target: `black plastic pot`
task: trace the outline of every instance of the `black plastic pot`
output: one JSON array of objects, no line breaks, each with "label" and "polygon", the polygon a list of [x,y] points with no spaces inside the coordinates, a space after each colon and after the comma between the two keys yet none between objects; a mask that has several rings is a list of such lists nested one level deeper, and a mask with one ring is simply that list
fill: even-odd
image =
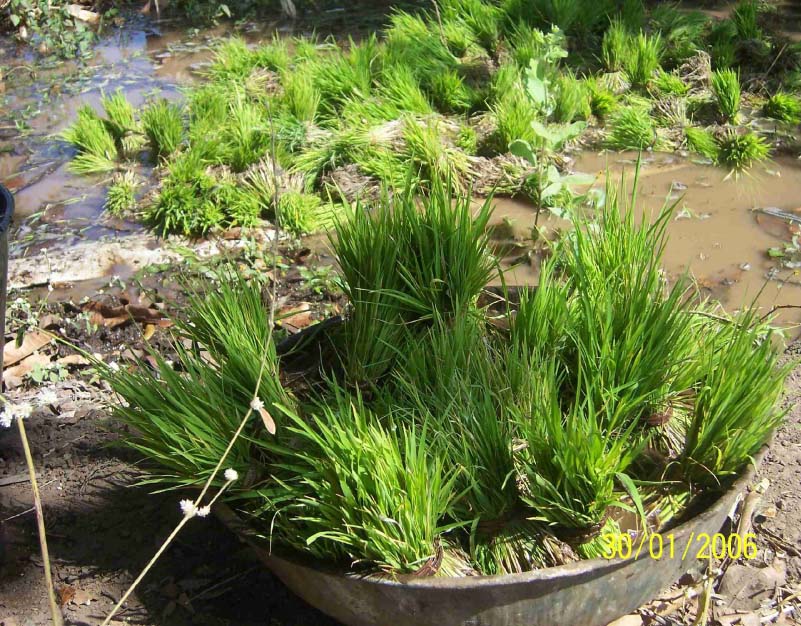
[{"label": "black plastic pot", "polygon": [[225,524],[249,544],[258,558],[292,591],[311,605],[349,626],[603,626],[645,604],[687,572],[699,569],[698,553],[703,543],[697,539],[705,533],[711,536],[720,531],[754,476],[755,468],[749,466],[729,489],[679,525],[662,533],[666,546],[670,534],[675,547],[673,558],[651,559],[647,547],[638,558],[608,560],[596,559],[521,574],[455,578],[419,578],[404,582],[374,577],[360,577],[308,560],[275,552],[229,509],[222,505],[215,511]]},{"label": "black plastic pot", "polygon": [[[8,254],[8,231],[14,211],[14,199],[10,192],[7,188],[0,184],[0,341],[5,342],[5,320],[7,288]],[[3,366],[0,358],[0,380],[2,380]],[[0,348],[0,353],[2,353],[2,348]]]}]

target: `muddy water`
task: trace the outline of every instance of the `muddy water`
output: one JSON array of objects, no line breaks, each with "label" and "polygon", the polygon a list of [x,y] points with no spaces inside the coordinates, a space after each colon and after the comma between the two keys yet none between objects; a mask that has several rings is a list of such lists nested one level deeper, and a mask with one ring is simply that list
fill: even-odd
[{"label": "muddy water", "polygon": [[[700,164],[672,155],[656,154],[646,157],[641,167],[635,214],[645,211],[647,217],[655,217],[666,203],[675,204],[674,214],[668,226],[668,241],[664,262],[666,270],[674,277],[688,270],[706,294],[719,300],[729,309],[735,309],[754,300],[766,311],[778,306],[801,305],[801,280],[797,269],[781,269],[768,255],[768,249],[787,246],[799,229],[798,225],[759,213],[756,208],[774,207],[801,216],[801,160],[783,157],[738,179],[727,177],[727,171],[712,166]],[[637,155],[610,153],[605,155],[585,154],[576,159],[575,170],[597,175],[596,188],[603,188],[606,170],[615,181],[619,181],[622,173],[626,178],[625,188],[631,191]],[[534,220],[534,210],[526,204],[508,199],[498,199],[494,220],[505,222],[519,243],[529,236]],[[511,283],[536,284],[536,263],[525,262],[507,263],[506,280]],[[801,324],[801,314],[798,310],[781,309],[780,321],[785,324]],[[547,216],[540,216],[540,225],[549,229],[570,228],[569,223]],[[510,258],[525,258],[521,248],[509,254]]]}]

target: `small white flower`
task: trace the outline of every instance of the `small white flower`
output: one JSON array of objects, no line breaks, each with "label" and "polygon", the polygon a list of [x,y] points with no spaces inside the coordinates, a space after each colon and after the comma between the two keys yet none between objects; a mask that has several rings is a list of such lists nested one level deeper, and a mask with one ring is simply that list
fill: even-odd
[{"label": "small white flower", "polygon": [[0,415],[0,427],[7,428],[11,426],[13,420],[13,416],[8,409],[9,408],[5,408]]},{"label": "small white flower", "polygon": [[199,517],[206,517],[209,515],[210,511],[210,505],[206,505],[197,509],[196,515]]},{"label": "small white flower", "polygon": [[116,361],[112,361],[108,363],[109,368],[116,372],[117,371],[119,371],[120,367],[118,363]]},{"label": "small white flower", "polygon": [[193,501],[188,499],[185,499],[180,501],[179,505],[182,512],[185,516],[190,517],[197,516],[198,510]]},{"label": "small white flower", "polygon": [[47,286],[48,292],[53,292],[54,288],[52,283],[50,281]]},{"label": "small white flower", "polygon": [[235,470],[231,468],[225,470],[224,475],[225,479],[230,482],[234,481],[238,479],[238,472]]},{"label": "small white flower", "polygon": [[56,404],[58,401],[58,397],[56,393],[51,389],[45,389],[40,392],[38,396],[38,400],[41,406],[46,406]]},{"label": "small white flower", "polygon": [[264,404],[260,398],[254,397],[250,403],[250,407],[253,411],[258,412],[264,408]]}]

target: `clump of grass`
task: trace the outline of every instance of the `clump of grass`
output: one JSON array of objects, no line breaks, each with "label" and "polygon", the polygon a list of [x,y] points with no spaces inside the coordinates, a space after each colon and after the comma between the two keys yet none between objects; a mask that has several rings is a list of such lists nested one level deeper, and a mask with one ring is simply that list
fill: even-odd
[{"label": "clump of grass", "polygon": [[297,119],[303,122],[314,122],[320,103],[320,94],[315,88],[312,77],[308,71],[287,70],[282,76],[283,96],[283,102],[289,113]]},{"label": "clump of grass", "polygon": [[631,52],[631,44],[628,30],[620,19],[613,19],[604,34],[601,46],[601,58],[604,68],[609,72],[615,72],[623,70],[625,66],[627,58]]},{"label": "clump of grass", "polygon": [[106,114],[105,122],[117,145],[119,153],[125,156],[134,156],[142,146],[140,128],[135,116],[134,108],[126,98],[122,90],[118,89],[112,96],[103,95],[101,102]]},{"label": "clump of grass", "polygon": [[537,112],[530,100],[519,85],[513,89],[509,90],[501,95],[491,109],[492,114],[497,126],[495,133],[495,147],[498,152],[504,152],[508,151],[509,144],[518,139],[530,142],[536,140],[531,124],[538,117]]},{"label": "clump of grass", "polygon": [[735,122],[739,114],[741,95],[741,91],[738,73],[733,70],[727,69],[714,71],[711,78],[711,86],[718,112],[723,120],[727,122]]},{"label": "clump of grass", "polygon": [[436,185],[436,181],[446,181],[458,188],[462,188],[462,182],[469,169],[469,162],[464,152],[444,144],[442,134],[442,125],[435,120],[419,122],[412,118],[407,118],[404,123],[403,136],[405,143],[405,154],[417,173],[423,181],[431,182]]},{"label": "clump of grass", "polygon": [[183,122],[181,109],[178,105],[172,104],[163,98],[152,103],[143,110],[141,117],[142,126],[154,155],[160,159],[167,159],[177,151],[183,139]]},{"label": "clump of grass", "polygon": [[646,86],[660,66],[660,62],[663,51],[663,43],[661,37],[658,33],[649,36],[642,32],[632,40],[629,51],[623,62],[624,69],[632,85],[641,87]]},{"label": "clump of grass", "polygon": [[589,97],[584,82],[577,79],[570,72],[559,76],[556,83],[555,91],[554,109],[552,115],[555,122],[562,123],[568,123],[578,119],[586,120],[591,113]]},{"label": "clump of grass", "polygon": [[710,20],[702,11],[689,11],[681,9],[677,5],[670,3],[660,3],[653,7],[649,13],[648,20],[653,30],[662,34],[665,44],[663,63],[670,68],[678,67],[681,63],[693,56],[705,47],[705,37],[707,33]]},{"label": "clump of grass", "polygon": [[427,96],[422,89],[412,69],[406,65],[391,65],[383,71],[378,91],[387,100],[394,104],[398,111],[409,112],[424,115],[432,113],[433,109]]},{"label": "clump of grass", "polygon": [[801,122],[801,100],[793,95],[781,91],[770,96],[763,106],[762,112],[766,117],[790,124],[797,124]]},{"label": "clump of grass", "polygon": [[752,132],[741,133],[731,128],[718,142],[718,159],[720,163],[731,168],[734,172],[741,172],[750,168],[754,163],[765,160],[769,156],[770,146],[762,137]]},{"label": "clump of grass", "polygon": [[134,172],[129,170],[115,176],[112,181],[108,189],[104,208],[111,216],[120,217],[133,210],[136,206],[136,190],[140,185],[140,181]]},{"label": "clump of grass", "polygon": [[707,342],[700,358],[704,373],[697,382],[697,396],[687,429],[682,457],[683,473],[694,483],[716,487],[724,480],[735,473],[755,455],[782,418],[784,412],[776,406],[792,364],[779,367],[779,353],[771,342],[772,330],[760,322],[752,309],[730,321],[730,327],[723,329],[717,341]]},{"label": "clump of grass", "polygon": [[[153,481],[168,486],[193,486],[201,484],[211,474],[248,408],[259,380],[259,397],[270,414],[279,415],[277,406],[294,407],[294,398],[281,386],[278,376],[278,362],[267,312],[263,304],[260,284],[255,281],[247,281],[233,270],[210,291],[190,284],[190,296],[182,319],[176,320],[179,340],[175,342],[176,358],[182,367],[176,368],[159,354],[153,354],[151,364],[139,363],[137,367],[114,370],[102,364],[102,371],[112,388],[129,402],[115,405],[115,414],[133,428],[127,444],[151,458],[158,458],[163,472],[153,477]],[[265,427],[256,416],[245,428],[244,436],[235,441],[225,463],[243,476],[260,469],[253,459],[259,453],[252,441],[261,438]],[[205,353],[184,348],[181,337],[200,345]]]},{"label": "clump of grass", "polygon": [[599,84],[598,81],[590,80],[587,84],[587,89],[589,93],[589,103],[592,114],[601,119],[606,119],[617,109],[618,101],[613,92]]},{"label": "clump of grass", "polygon": [[719,156],[719,148],[718,143],[713,134],[706,130],[697,127],[687,126],[684,130],[688,148],[692,151],[697,153],[717,163]]},{"label": "clump of grass", "polygon": [[91,106],[85,104],[78,111],[76,120],[73,125],[61,132],[59,137],[72,144],[78,149],[79,153],[70,163],[69,167],[71,171],[80,174],[100,173],[112,171],[117,168],[116,160],[118,156],[115,139],[104,120],[99,116]]},{"label": "clump of grass", "polygon": [[330,211],[326,211],[319,196],[295,191],[287,191],[280,194],[278,202],[277,215],[278,223],[281,228],[295,235],[307,234],[317,231],[331,223]]},{"label": "clump of grass", "polygon": [[651,85],[652,89],[659,95],[664,96],[684,96],[688,94],[689,90],[689,86],[677,74],[663,71],[659,71],[652,80]]},{"label": "clump of grass", "polygon": [[466,112],[472,107],[475,100],[475,94],[456,70],[445,70],[434,75],[429,79],[428,90],[432,101],[439,110],[445,113],[461,113]]},{"label": "clump of grass", "polygon": [[642,150],[653,145],[656,140],[656,133],[652,119],[647,109],[633,106],[621,108],[612,121],[611,130],[606,140],[607,147],[617,150]]}]

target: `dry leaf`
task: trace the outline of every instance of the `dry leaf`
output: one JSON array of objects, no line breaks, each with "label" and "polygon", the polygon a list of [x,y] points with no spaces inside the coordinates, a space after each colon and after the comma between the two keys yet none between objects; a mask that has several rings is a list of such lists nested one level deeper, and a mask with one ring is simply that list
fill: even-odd
[{"label": "dry leaf", "polygon": [[36,331],[24,335],[22,344],[18,347],[15,341],[13,340],[5,344],[3,356],[3,366],[7,367],[16,363],[24,359],[37,350],[48,344],[52,338],[52,334]]},{"label": "dry leaf", "polygon": [[66,585],[59,587],[57,589],[58,598],[60,606],[63,607],[72,601],[75,596],[76,592],[76,588]]},{"label": "dry leaf", "polygon": [[14,388],[20,386],[25,375],[29,374],[38,365],[45,365],[50,363],[50,357],[39,353],[34,353],[25,358],[18,364],[3,371],[3,380],[8,388]]},{"label": "dry leaf", "polygon": [[275,436],[276,430],[276,425],[270,413],[263,407],[259,409],[261,417],[265,427],[270,434]]},{"label": "dry leaf", "polygon": [[63,365],[90,365],[91,363],[87,358],[79,354],[71,354],[57,359],[57,363]]},{"label": "dry leaf", "polygon": [[128,304],[117,306],[111,306],[94,301],[88,303],[81,308],[89,314],[89,321],[98,326],[113,328],[133,321],[145,324],[150,324],[160,327],[168,327],[172,325],[172,321],[167,318],[158,309]]},{"label": "dry leaf", "polygon": [[87,10],[76,4],[70,4],[67,8],[70,15],[76,19],[92,24],[96,23],[99,19],[100,15],[95,12]]},{"label": "dry leaf", "polygon": [[144,330],[143,334],[143,338],[145,341],[149,341],[155,333],[157,327],[153,324],[146,324]]},{"label": "dry leaf", "polygon": [[278,316],[279,320],[278,323],[289,332],[294,334],[307,327],[313,322],[311,314],[311,305],[307,302],[303,302],[293,307],[288,307],[279,311]]}]

